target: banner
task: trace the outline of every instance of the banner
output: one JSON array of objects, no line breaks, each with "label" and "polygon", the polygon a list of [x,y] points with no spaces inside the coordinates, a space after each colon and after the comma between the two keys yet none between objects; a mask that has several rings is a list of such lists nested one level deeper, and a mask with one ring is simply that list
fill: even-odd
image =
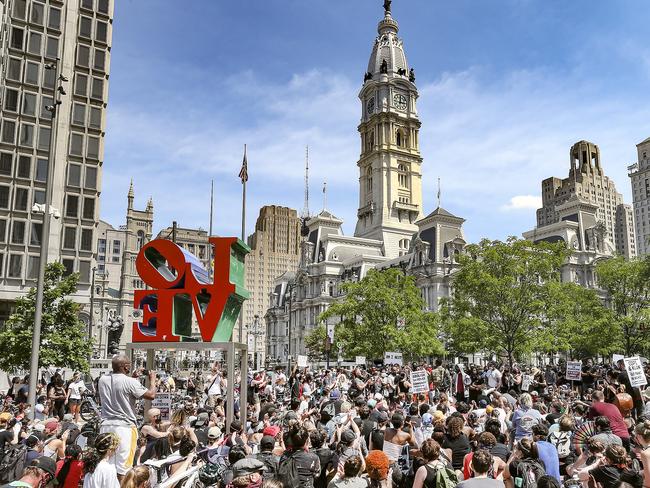
[{"label": "banner", "polygon": [[575,381],[581,381],[582,377],[582,363],[579,361],[568,361],[566,367],[566,371],[565,376],[566,380]]},{"label": "banner", "polygon": [[171,416],[172,400],[171,393],[167,392],[158,392],[155,397],[151,402],[151,408],[156,408],[160,410],[161,414],[161,421],[169,421]]},{"label": "banner", "polygon": [[356,357],[355,361],[356,365],[365,365],[366,363],[366,357],[364,356],[356,356]]},{"label": "banner", "polygon": [[297,366],[300,368],[306,368],[308,365],[308,356],[302,355],[298,355],[297,360]]},{"label": "banner", "polygon": [[533,377],[530,375],[523,375],[522,378],[521,390],[525,391],[529,391],[531,385],[533,381]]},{"label": "banner", "polygon": [[414,394],[429,392],[429,388],[427,376],[427,372],[422,370],[411,372],[410,376],[411,388],[410,392]]},{"label": "banner", "polygon": [[384,358],[384,364],[387,365],[395,364],[401,366],[402,366],[402,353],[396,352],[386,352]]},{"label": "banner", "polygon": [[635,355],[635,357],[624,358],[625,367],[630,381],[630,385],[634,388],[643,386],[647,385],[647,380],[644,371],[642,363],[639,357]]}]

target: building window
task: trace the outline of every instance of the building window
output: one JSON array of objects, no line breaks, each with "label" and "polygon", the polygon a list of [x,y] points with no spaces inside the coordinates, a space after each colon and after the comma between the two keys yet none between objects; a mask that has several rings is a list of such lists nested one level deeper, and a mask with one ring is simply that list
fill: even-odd
[{"label": "building window", "polygon": [[101,21],[97,21],[96,25],[95,40],[104,43],[108,42],[107,41],[107,36],[108,24],[105,22]]},{"label": "building window", "polygon": [[31,23],[39,25],[43,25],[44,21],[44,5],[40,3],[32,2],[31,13],[30,17]]},{"label": "building window", "polygon": [[78,215],[79,197],[75,195],[67,195],[66,208],[66,217],[77,217]]},{"label": "building window", "polygon": [[92,10],[93,10],[94,6],[93,5],[93,0],[82,0],[81,3],[81,7],[85,9]]},{"label": "building window", "polygon": [[399,173],[398,176],[399,187],[408,189],[409,187],[408,174],[408,170],[406,166],[402,164],[398,164],[398,169]]},{"label": "building window", "polygon": [[48,28],[58,30],[60,30],[61,16],[61,10],[54,7],[50,7],[49,9]]},{"label": "building window", "polygon": [[98,253],[105,253],[106,249],[106,239],[99,239],[98,242]]},{"label": "building window", "polygon": [[89,125],[91,128],[100,129],[101,127],[101,119],[102,113],[100,108],[95,107],[91,107],[90,110],[90,116]]},{"label": "building window", "polygon": [[25,221],[14,220],[12,225],[12,229],[11,244],[25,244]]},{"label": "building window", "polygon": [[16,123],[11,120],[4,120],[2,124],[2,136],[1,141],[6,143],[15,144],[15,139]]},{"label": "building window", "polygon": [[15,49],[22,50],[23,46],[24,33],[23,29],[18,28],[16,27],[12,27],[10,45],[10,47]]},{"label": "building window", "polygon": [[40,260],[40,256],[28,256],[28,260],[27,279],[38,279],[38,272]]},{"label": "building window", "polygon": [[35,63],[31,62],[27,62],[26,66],[25,77],[25,83],[35,85],[39,85],[39,65]]},{"label": "building window", "polygon": [[0,185],[0,208],[7,209],[9,208],[10,194],[10,186]]},{"label": "building window", "polygon": [[36,32],[31,32],[29,38],[27,50],[29,53],[40,56],[41,55],[42,35]]},{"label": "building window", "polygon": [[0,243],[5,243],[6,241],[6,236],[7,220],[5,219],[0,219]]},{"label": "building window", "polygon": [[371,166],[369,166],[366,170],[366,192],[368,197],[372,197],[373,187],[373,174],[372,176],[373,171]]},{"label": "building window", "polygon": [[101,100],[103,100],[104,90],[104,80],[99,78],[93,78],[92,81],[91,98]]},{"label": "building window", "polygon": [[84,197],[83,215],[83,219],[94,220],[95,216],[95,199],[91,197]]},{"label": "building window", "polygon": [[4,109],[8,111],[14,112],[18,112],[19,98],[19,93],[17,90],[6,88],[5,90],[4,105]]},{"label": "building window", "polygon": [[22,72],[22,59],[10,58],[9,59],[7,71],[7,78],[14,81],[20,81]]},{"label": "building window", "polygon": [[21,124],[20,138],[19,145],[27,147],[33,147],[34,143],[34,126],[29,124]]},{"label": "building window", "polygon": [[141,230],[140,229],[137,233],[137,246],[138,250],[142,248],[144,246],[145,242],[145,236],[143,231]]},{"label": "building window", "polygon": [[30,179],[31,177],[31,157],[26,155],[20,155],[18,159],[17,171],[16,173],[17,177],[21,178]]},{"label": "building window", "polygon": [[41,190],[34,189],[33,192],[33,203],[36,204],[44,204],[45,202],[45,191]]},{"label": "building window", "polygon": [[120,254],[121,250],[121,242],[118,240],[113,240],[113,254]]},{"label": "building window", "polygon": [[40,115],[40,119],[51,120],[53,114],[47,108],[53,106],[53,98],[43,95],[41,99]]},{"label": "building window", "polygon": [[68,164],[68,185],[70,186],[79,187],[81,180],[81,166],[74,164]]},{"label": "building window", "polygon": [[85,188],[88,189],[97,189],[97,167],[86,167]]},{"label": "building window", "polygon": [[44,151],[48,151],[50,146],[50,139],[51,133],[50,128],[41,126],[39,128],[38,149]]},{"label": "building window", "polygon": [[77,156],[83,156],[83,134],[75,133],[71,133],[70,138],[70,147],[69,154]]},{"label": "building window", "polygon": [[54,59],[58,59],[59,43],[58,38],[48,36],[47,40],[46,51],[46,57]]},{"label": "building window", "polygon": [[85,228],[81,230],[81,236],[80,249],[84,251],[92,251],[93,233],[92,229],[85,229]]},{"label": "building window", "polygon": [[27,211],[29,199],[29,190],[26,188],[16,187],[15,192],[14,210],[18,211]]},{"label": "building window", "polygon": [[408,253],[410,244],[410,240],[408,239],[401,239],[399,242],[399,256],[402,256]]},{"label": "building window", "polygon": [[51,69],[44,69],[43,72],[43,87],[50,89],[54,89],[55,81],[55,70]]},{"label": "building window", "polygon": [[32,116],[36,116],[36,101],[37,97],[36,94],[26,92],[23,94],[23,98],[22,111],[23,115]]},{"label": "building window", "polygon": [[12,17],[17,19],[24,20],[26,15],[26,0],[14,0],[13,8],[12,13]]},{"label": "building window", "polygon": [[77,48],[77,65],[84,67],[89,67],[90,57],[90,48],[87,46],[79,44]]},{"label": "building window", "polygon": [[64,230],[63,248],[68,249],[76,249],[76,227],[65,227]]},{"label": "building window", "polygon": [[74,94],[80,96],[87,96],[87,87],[88,77],[85,75],[77,73],[75,85]]},{"label": "building window", "polygon": [[86,105],[78,103],[74,103],[73,107],[72,120],[73,124],[81,125],[85,125],[86,115]]},{"label": "building window", "polygon": [[89,283],[90,281],[90,261],[80,261],[79,264],[79,281],[82,283]]},{"label": "building window", "polygon": [[74,260],[72,259],[62,259],[62,263],[65,269],[65,271],[64,275],[67,276],[71,275],[74,271]]},{"label": "building window", "polygon": [[0,175],[10,176],[12,175],[13,157],[12,153],[0,153]]},{"label": "building window", "polygon": [[104,14],[108,15],[109,13],[109,4],[108,0],[98,0],[97,11]]},{"label": "building window", "polygon": [[90,39],[92,36],[92,19],[88,17],[81,16],[79,26],[79,36],[84,37]]},{"label": "building window", "polygon": [[99,159],[99,138],[92,136],[88,136],[87,141],[87,148],[86,157],[93,159]]},{"label": "building window", "polygon": [[94,54],[94,61],[93,68],[99,70],[104,71],[105,69],[105,62],[106,52],[102,50],[98,49],[95,49]]},{"label": "building window", "polygon": [[22,255],[12,254],[9,260],[9,266],[7,276],[13,278],[20,278],[22,271]]}]

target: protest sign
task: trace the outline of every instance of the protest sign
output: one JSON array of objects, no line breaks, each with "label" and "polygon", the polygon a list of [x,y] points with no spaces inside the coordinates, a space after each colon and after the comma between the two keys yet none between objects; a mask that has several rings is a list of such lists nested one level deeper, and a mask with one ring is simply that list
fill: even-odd
[{"label": "protest sign", "polygon": [[297,360],[297,366],[300,368],[306,368],[308,365],[308,356],[302,355],[298,355]]},{"label": "protest sign", "polygon": [[647,385],[647,380],[644,372],[643,365],[639,356],[634,357],[624,358],[625,367],[630,381],[630,385],[634,388],[643,386]]},{"label": "protest sign", "polygon": [[384,358],[384,364],[387,365],[395,364],[401,366],[402,366],[402,353],[396,352],[386,352]]},{"label": "protest sign", "polygon": [[529,391],[531,385],[534,378],[530,375],[523,375],[522,378],[521,390],[525,391]]},{"label": "protest sign", "polygon": [[161,413],[160,417],[161,421],[170,421],[172,402],[171,393],[167,392],[159,392],[151,402],[151,407],[159,409]]},{"label": "protest sign", "polygon": [[582,378],[582,363],[579,361],[568,361],[566,367],[566,372],[565,376],[566,380],[575,381],[580,381]]},{"label": "protest sign", "polygon": [[613,354],[612,359],[612,363],[615,367],[617,365],[618,361],[623,360],[624,360],[624,355],[618,354]]},{"label": "protest sign", "polygon": [[365,365],[366,363],[366,357],[364,356],[356,356],[355,361],[356,365]]},{"label": "protest sign", "polygon": [[427,379],[427,372],[422,370],[411,372],[410,376],[411,388],[411,393],[416,394],[421,393],[425,393],[429,391],[429,387]]}]

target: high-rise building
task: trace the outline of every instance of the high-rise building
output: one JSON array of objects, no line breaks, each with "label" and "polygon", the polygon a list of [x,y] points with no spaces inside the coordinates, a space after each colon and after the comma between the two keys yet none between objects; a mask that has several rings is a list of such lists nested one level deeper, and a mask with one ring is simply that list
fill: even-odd
[{"label": "high-rise building", "polygon": [[[255,232],[248,237],[248,244],[252,251],[246,256],[246,287],[250,293],[250,297],[244,304],[243,312],[244,327],[253,337],[250,343],[252,347],[251,355],[257,358],[257,365],[262,365],[265,358],[266,345],[266,327],[264,327],[264,315],[269,307],[270,295],[273,290],[275,279],[280,275],[288,271],[293,272],[297,269],[300,253],[300,240],[301,222],[296,210],[281,206],[269,205],[261,208],[255,227]],[[235,327],[235,338],[239,330]]]},{"label": "high-rise building", "polygon": [[573,145],[570,150],[570,169],[568,178],[562,179],[554,177],[548,178],[542,181],[542,208],[537,210],[537,228],[545,227],[560,221],[560,207],[575,195],[582,201],[590,203],[596,206],[596,219],[604,225],[606,238],[612,242],[617,253],[629,258],[636,257],[636,246],[633,226],[630,222],[630,212],[623,202],[623,196],[617,192],[614,182],[606,176],[601,164],[600,150],[596,144],[582,140]]},{"label": "high-rise building", "polygon": [[[0,3],[0,165],[0,325],[9,313],[14,300],[35,285],[42,234],[42,215],[32,211],[33,204],[44,204],[50,146],[51,112],[47,109],[53,105],[56,70],[52,69],[57,62],[65,91],[57,110],[55,133],[54,166],[49,177],[54,179],[51,205],[61,216],[51,219],[48,261],[60,261],[68,272],[80,272],[79,289],[74,299],[82,304],[88,304],[98,221],[111,44],[113,8],[113,0],[6,0]],[[86,310],[80,318],[89,320]]]},{"label": "high-rise building", "polygon": [[637,251],[640,256],[645,256],[650,254],[650,137],[637,145],[638,158],[638,162],[628,167],[632,188],[634,215],[634,220],[636,224]]},{"label": "high-rise building", "polygon": [[418,230],[415,222],[422,217],[421,156],[419,148],[419,130],[421,125],[416,108],[417,92],[414,70],[409,68],[403,46],[403,42],[398,36],[398,24],[387,9],[385,17],[378,24],[378,36],[375,41],[359,96],[362,104],[362,118],[358,128],[361,138],[361,155],[357,164],[360,174],[359,208],[355,236],[383,241],[385,255],[404,254],[408,251],[411,238]]}]

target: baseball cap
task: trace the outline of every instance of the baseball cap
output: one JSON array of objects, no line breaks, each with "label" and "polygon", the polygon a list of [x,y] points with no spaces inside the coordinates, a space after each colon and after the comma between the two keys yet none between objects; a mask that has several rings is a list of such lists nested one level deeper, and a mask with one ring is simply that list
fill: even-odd
[{"label": "baseball cap", "polygon": [[379,422],[387,422],[389,418],[387,413],[384,411],[380,411],[377,417]]},{"label": "baseball cap", "polygon": [[281,431],[280,427],[275,425],[271,425],[264,428],[263,433],[264,436],[269,436],[273,437],[277,436],[280,431]]},{"label": "baseball cap", "polygon": [[245,458],[238,461],[232,466],[233,474],[233,478],[237,478],[243,476],[255,473],[263,472],[265,469],[265,465],[260,461],[254,458]]},{"label": "baseball cap", "polygon": [[201,427],[205,425],[209,422],[209,415],[207,412],[203,412],[198,415],[195,424],[197,427]]},{"label": "baseball cap", "polygon": [[345,444],[351,444],[356,439],[356,435],[355,434],[352,430],[349,429],[342,432],[341,437],[341,441]]},{"label": "baseball cap", "polygon": [[242,423],[238,420],[233,420],[231,423],[230,427],[230,431],[233,432],[240,432],[242,428]]},{"label": "baseball cap", "polygon": [[213,426],[215,427],[211,427],[208,431],[208,438],[211,439],[216,439],[220,437],[222,433],[221,429],[219,427]]},{"label": "baseball cap", "polygon": [[330,399],[339,399],[340,397],[340,391],[337,389],[335,389],[330,392]]},{"label": "baseball cap", "polygon": [[377,402],[377,401],[373,399],[369,399],[367,403],[367,404],[370,408],[374,408],[376,406]]},{"label": "baseball cap", "polygon": [[56,421],[50,421],[45,424],[45,429],[51,432],[52,432],[58,429],[59,427],[59,423]]},{"label": "baseball cap", "polygon": [[56,462],[52,458],[45,456],[41,456],[31,461],[30,466],[39,468],[48,473],[54,477],[56,474]]},{"label": "baseball cap", "polygon": [[275,438],[272,436],[268,435],[264,435],[261,440],[260,443],[260,447],[263,448],[273,448],[275,445]]}]

